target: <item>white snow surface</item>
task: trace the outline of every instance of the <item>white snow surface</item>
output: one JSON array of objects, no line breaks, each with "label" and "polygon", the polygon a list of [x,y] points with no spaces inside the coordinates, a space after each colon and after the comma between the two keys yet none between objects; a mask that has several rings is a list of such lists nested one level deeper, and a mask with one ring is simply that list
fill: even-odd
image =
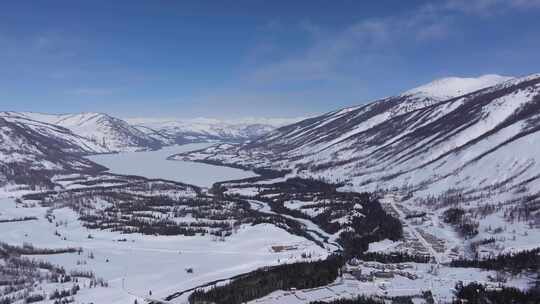
[{"label": "white snow surface", "polygon": [[513,79],[513,77],[503,76],[495,74],[490,74],[477,77],[448,77],[435,80],[427,84],[414,88],[403,93],[403,95],[412,95],[430,97],[435,98],[440,100],[444,100],[463,95],[489,87],[493,86],[506,81]]},{"label": "white snow surface", "polygon": [[[139,234],[122,234],[114,232],[87,229],[80,225],[77,214],[68,208],[54,210],[55,221],[68,223],[58,227],[44,218],[47,208],[17,208],[13,199],[3,198],[0,202],[0,213],[6,217],[36,216],[39,220],[2,224],[0,239],[9,244],[21,246],[23,242],[29,242],[38,247],[49,248],[83,247],[83,255],[77,253],[40,256],[32,257],[46,260],[64,267],[68,270],[89,270],[108,281],[110,286],[106,288],[83,289],[76,297],[78,303],[104,303],[119,304],[132,303],[136,298],[140,303],[151,289],[154,298],[159,299],[176,292],[191,288],[214,280],[226,278],[265,266],[291,262],[302,260],[301,253],[311,253],[314,258],[324,258],[327,254],[326,250],[303,238],[292,235],[281,229],[268,224],[242,226],[238,232],[224,241],[216,241],[210,236],[147,236]],[[271,250],[274,245],[292,246],[298,249],[277,253]],[[186,297],[176,299],[172,303],[183,303]],[[194,274],[186,273],[185,268],[193,268]],[[78,265],[77,261],[85,261],[85,265]],[[94,255],[93,259],[88,258],[90,251]],[[55,236],[56,230],[63,237]],[[126,242],[116,241],[125,238]],[[88,239],[90,233],[94,238]]]}]

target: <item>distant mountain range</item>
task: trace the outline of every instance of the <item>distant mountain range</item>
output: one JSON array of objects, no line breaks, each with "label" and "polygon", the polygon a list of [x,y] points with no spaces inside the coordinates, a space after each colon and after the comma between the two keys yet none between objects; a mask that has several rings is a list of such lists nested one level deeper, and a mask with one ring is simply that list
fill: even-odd
[{"label": "distant mountain range", "polygon": [[0,112],[0,117],[19,126],[24,126],[46,137],[65,141],[70,144],[65,147],[65,152],[71,152],[81,154],[90,154],[157,149],[164,146],[179,144],[214,141],[240,142],[257,138],[283,125],[297,121],[300,119],[251,119],[234,122],[211,119],[177,120],[159,119],[121,119],[102,113],[54,114],[48,114],[28,112]]},{"label": "distant mountain range", "polygon": [[71,140],[71,137],[76,137],[80,139],[79,152],[88,154],[126,151],[158,148],[163,144],[122,120],[105,114],[99,113],[61,114],[46,114],[27,112],[2,112],[0,116],[6,119],[20,124],[24,124],[38,132],[48,136],[54,133],[50,130],[59,129],[63,130],[61,137],[66,140]]},{"label": "distant mountain range", "polygon": [[332,182],[344,182],[352,188],[363,191],[393,188],[404,188],[431,193],[440,193],[451,189],[474,190],[504,187],[527,189],[524,193],[533,194],[540,192],[539,138],[540,120],[539,74],[519,78],[487,75],[476,78],[443,78],[407,91],[397,96],[385,98],[359,106],[342,109],[289,124],[292,120],[276,119],[256,119],[236,121],[205,119],[186,120],[134,118],[124,120],[100,113],[52,114],[1,112],[2,132],[2,164],[21,164],[26,168],[60,170],[97,168],[76,155],[155,149],[169,145],[195,142],[224,141],[238,144],[222,144],[203,151],[177,157],[207,161],[216,161],[237,166],[293,170],[299,176],[322,179]]},{"label": "distant mountain range", "polygon": [[234,120],[223,120],[203,118],[181,120],[177,119],[129,118],[125,120],[134,126],[144,133],[166,145],[173,144],[180,144],[198,142],[220,141],[233,142],[238,143],[258,138],[279,127],[299,121],[301,118],[292,119],[270,118],[253,118]]},{"label": "distant mountain range", "polygon": [[62,173],[79,172],[95,172],[105,169],[79,156],[95,154],[159,149],[164,146],[200,142],[240,142],[254,139],[285,124],[297,120],[279,119],[252,119],[235,122],[209,119],[185,120],[130,119],[128,121],[101,113],[57,114],[48,114],[28,112],[0,112],[0,186],[10,181],[22,184],[47,184],[51,176]]}]

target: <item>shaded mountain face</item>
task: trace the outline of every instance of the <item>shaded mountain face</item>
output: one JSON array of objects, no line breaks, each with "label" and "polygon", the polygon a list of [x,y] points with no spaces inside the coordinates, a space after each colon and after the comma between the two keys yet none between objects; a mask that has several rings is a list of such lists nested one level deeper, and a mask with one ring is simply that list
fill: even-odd
[{"label": "shaded mountain face", "polygon": [[33,120],[43,122],[70,130],[71,132],[92,142],[101,148],[95,149],[96,152],[107,152],[130,151],[161,148],[162,144],[160,141],[144,133],[122,120],[102,113],[59,114],[19,113],[19,115]]},{"label": "shaded mountain face", "polygon": [[[47,134],[46,131],[33,125],[29,126],[16,122],[12,122],[5,118],[0,118],[0,182],[3,187],[9,183],[32,185],[42,185],[47,186],[50,182],[50,177],[55,174],[77,173],[89,173],[98,172],[105,169],[104,168],[84,158],[78,156],[72,152],[83,152],[75,142],[71,141],[79,139],[68,131],[65,137],[57,136],[66,130],[51,128],[57,133]],[[33,128],[39,128],[38,132]]]},{"label": "shaded mountain face", "polygon": [[63,142],[62,146],[63,152],[78,154],[86,154],[105,153],[110,151],[105,147],[88,138],[75,134],[70,130],[64,127],[49,123],[45,121],[41,121],[34,119],[33,115],[29,115],[25,113],[11,112],[0,112],[0,117],[14,124],[23,128],[29,129],[47,138],[56,142]]},{"label": "shaded mountain face", "polygon": [[[482,191],[486,189],[527,189],[524,193],[533,194],[540,192],[540,132],[540,74],[515,79],[495,78],[504,82],[485,88],[468,86],[466,94],[441,101],[450,91],[459,94],[465,90],[446,90],[443,97],[439,94],[428,95],[430,85],[423,86],[421,90],[411,90],[399,96],[384,99],[362,106],[343,109],[312,118],[278,129],[259,139],[242,145],[223,145],[178,157],[199,160],[204,159],[245,166],[293,170],[297,175],[318,178],[334,182],[346,182],[349,187],[359,191],[373,191],[379,189],[402,188],[430,194],[456,189],[468,191]],[[483,85],[492,82],[480,81]],[[439,87],[442,82],[434,82]]]},{"label": "shaded mountain face", "polygon": [[0,112],[1,125],[2,129],[0,151],[0,187],[9,186],[15,187],[51,189],[54,185],[50,180],[55,176],[78,173],[83,174],[92,174],[106,169],[82,157],[85,155],[123,151],[153,149],[161,147],[160,142],[148,136],[121,120],[104,114],[92,113],[57,115],[33,113]]}]

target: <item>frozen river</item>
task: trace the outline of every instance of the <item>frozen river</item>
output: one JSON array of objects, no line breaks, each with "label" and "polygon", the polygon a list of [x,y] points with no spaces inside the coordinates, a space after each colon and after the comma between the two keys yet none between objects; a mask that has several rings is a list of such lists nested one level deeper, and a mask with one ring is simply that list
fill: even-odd
[{"label": "frozen river", "polygon": [[177,153],[185,152],[204,148],[210,145],[205,143],[203,144],[191,144],[168,147],[155,151],[139,152],[130,152],[115,154],[98,155],[87,157],[91,160],[108,168],[111,173],[143,176],[149,178],[159,178],[192,184],[203,187],[210,187],[214,183],[220,181],[245,178],[255,176],[253,172],[232,168],[192,162],[167,160],[167,157]]}]

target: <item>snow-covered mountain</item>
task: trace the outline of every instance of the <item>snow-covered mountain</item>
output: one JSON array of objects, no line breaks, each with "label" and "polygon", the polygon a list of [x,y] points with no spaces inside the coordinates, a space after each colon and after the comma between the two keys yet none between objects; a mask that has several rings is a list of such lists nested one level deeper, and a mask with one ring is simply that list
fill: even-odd
[{"label": "snow-covered mountain", "polygon": [[149,136],[161,141],[165,144],[179,144],[195,142],[220,141],[235,142],[242,142],[248,140],[252,140],[262,136],[279,127],[299,121],[300,119],[260,118],[253,118],[234,120],[222,120],[205,118],[189,119],[182,120],[170,119],[128,118],[127,121]]},{"label": "snow-covered mountain", "polygon": [[60,129],[54,126],[45,126],[33,121],[21,123],[22,117],[15,118],[12,113],[7,117],[0,117],[0,183],[2,187],[9,184],[42,185],[49,183],[50,178],[55,174],[79,172],[97,172],[104,168],[76,154],[89,152],[83,149],[93,149],[90,143],[64,129]]},{"label": "snow-covered mountain", "polygon": [[232,141],[237,142],[258,137],[289,121],[287,120],[252,120],[235,123],[206,119],[200,119],[180,122],[167,120],[145,120],[146,126],[135,126],[121,119],[100,113],[58,114],[48,114],[28,112],[0,112],[0,190],[27,186],[49,188],[53,187],[51,180],[55,175],[95,172],[105,169],[81,156],[95,154],[156,149],[170,145],[196,142],[217,141]]},{"label": "snow-covered mountain", "polygon": [[[540,233],[540,128],[540,73],[523,77],[510,79],[486,88],[471,87],[453,92],[467,94],[440,101],[440,94],[429,95],[430,88],[441,85],[439,81],[401,95],[376,101],[363,106],[342,109],[280,128],[254,141],[239,145],[216,145],[204,150],[177,155],[172,158],[255,168],[290,170],[289,177],[296,176],[343,184],[343,190],[374,192],[398,198],[400,207],[390,204],[392,209],[399,209],[406,224],[406,216],[430,213],[415,223],[413,234],[427,234],[430,239],[443,245],[435,255],[443,260],[470,253],[487,256],[513,250],[519,251],[537,246]],[[451,226],[447,216],[451,208],[463,214],[462,218]],[[419,103],[416,97],[419,90],[423,96]]]},{"label": "snow-covered mountain", "polygon": [[[32,130],[47,138],[63,143],[62,148],[64,152],[79,154],[86,154],[105,153],[110,151],[108,149],[89,138],[78,135],[66,128],[49,122],[46,119],[42,121],[36,119],[42,118],[45,115],[41,114],[12,112],[0,112],[0,117],[23,128]],[[48,115],[44,118],[50,118]]]},{"label": "snow-covered mountain", "polygon": [[[401,95],[380,100],[361,106],[343,109],[305,120],[276,130],[263,137],[246,144],[234,146],[225,145],[189,155],[193,159],[208,159],[248,166],[295,170],[299,175],[321,178],[332,181],[346,181],[357,190],[373,191],[377,189],[407,186],[416,189],[425,189],[431,193],[440,193],[454,188],[475,189],[490,187],[529,187],[533,193],[539,192],[540,160],[539,150],[540,132],[540,75],[536,74],[525,77],[512,79],[498,76],[486,76],[475,79],[448,78],[408,91]],[[498,82],[494,87],[482,88]],[[454,89],[460,85],[464,89]],[[422,96],[419,104],[418,94]]]},{"label": "snow-covered mountain", "polygon": [[160,148],[162,143],[142,132],[121,119],[102,113],[55,114],[46,114],[26,112],[18,114],[24,117],[69,129],[73,133],[90,140],[95,144],[99,146],[107,152],[129,151]]},{"label": "snow-covered mountain", "polygon": [[299,119],[246,119],[235,121],[230,121],[202,118],[185,120],[140,118],[123,120],[103,113],[53,114],[48,114],[29,112],[0,112],[0,117],[19,125],[24,125],[45,136],[67,141],[66,152],[89,154],[132,151],[156,149],[169,145],[213,141],[241,142],[257,138],[281,126],[301,120]]},{"label": "snow-covered mountain", "polygon": [[464,95],[476,91],[480,89],[490,87],[513,78],[494,74],[488,74],[476,78],[450,77],[438,79],[429,83],[412,89],[405,92],[404,95],[413,95],[440,100],[446,100],[454,97]]}]

